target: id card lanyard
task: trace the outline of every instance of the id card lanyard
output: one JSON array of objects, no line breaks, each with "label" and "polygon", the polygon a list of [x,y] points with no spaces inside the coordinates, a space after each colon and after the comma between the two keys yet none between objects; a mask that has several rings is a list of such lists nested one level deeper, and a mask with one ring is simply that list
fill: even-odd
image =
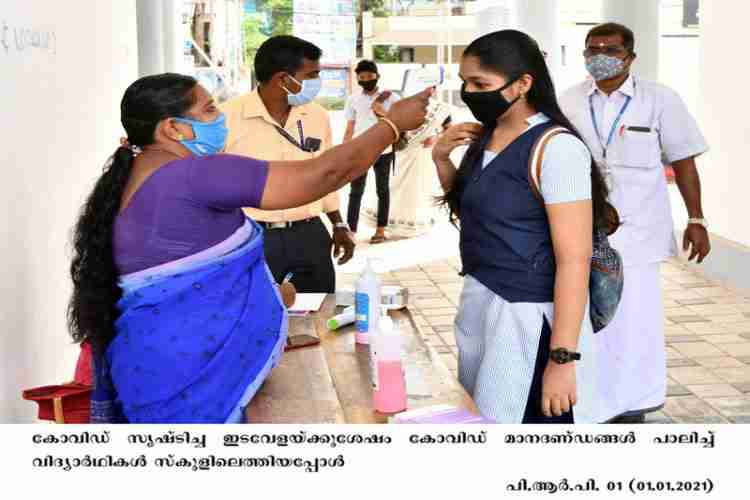
[{"label": "id card lanyard", "polygon": [[600,132],[593,104],[593,92],[589,97],[589,106],[591,118],[595,132],[603,151],[604,168],[605,170],[606,176],[609,180],[610,175],[610,171],[607,160],[607,151],[613,139],[616,129],[632,99],[632,96],[626,96],[626,100],[619,112],[609,132],[606,143],[602,142],[602,136]]},{"label": "id card lanyard", "polygon": [[297,120],[297,125],[299,133],[300,138],[299,142],[293,137],[284,129],[278,126],[275,126],[277,130],[283,137],[303,151],[309,152],[305,144],[306,140],[305,139],[303,128],[301,120]]}]

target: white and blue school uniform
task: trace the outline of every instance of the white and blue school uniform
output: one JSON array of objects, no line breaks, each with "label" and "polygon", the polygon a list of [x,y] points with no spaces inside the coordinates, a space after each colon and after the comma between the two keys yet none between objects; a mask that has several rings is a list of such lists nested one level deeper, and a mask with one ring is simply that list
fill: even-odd
[{"label": "white and blue school uniform", "polygon": [[[527,130],[499,154],[485,151],[475,164],[463,193],[460,205],[461,233],[461,254],[465,279],[455,326],[458,355],[459,381],[475,401],[483,416],[502,423],[595,423],[599,415],[593,349],[593,332],[587,311],[582,323],[578,349],[583,358],[576,363],[577,395],[578,403],[571,412],[559,417],[544,418],[541,410],[542,376],[548,362],[554,313],[555,264],[549,224],[545,209],[529,188],[528,161],[534,142],[553,125],[543,113],[529,117]],[[590,154],[582,141],[569,134],[560,134],[551,139],[544,152],[539,188],[547,205],[591,199]]]},{"label": "white and blue school uniform", "polygon": [[623,294],[616,314],[610,324],[595,336],[595,345],[600,369],[598,375],[603,421],[630,413],[643,413],[661,408],[666,400],[667,374],[663,307],[659,263],[678,254],[664,164],[699,155],[708,150],[708,146],[696,123],[677,93],[665,86],[630,75],[621,87],[609,95],[602,93],[593,81],[583,82],[566,91],[560,98],[560,106],[589,146],[611,189],[610,201],[619,213],[622,225],[608,240],[622,255],[625,275]]}]

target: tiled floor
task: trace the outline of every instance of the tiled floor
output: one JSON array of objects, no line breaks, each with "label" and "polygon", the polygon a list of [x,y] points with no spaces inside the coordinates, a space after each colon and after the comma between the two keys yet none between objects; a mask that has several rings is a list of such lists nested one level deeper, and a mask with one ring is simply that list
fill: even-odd
[{"label": "tiled floor", "polygon": [[[668,356],[668,400],[664,410],[650,414],[648,420],[654,423],[750,423],[750,300],[689,270],[676,260],[662,266],[666,323],[666,344]],[[425,342],[434,347],[455,376],[457,363],[457,355],[452,326],[460,295],[461,279],[458,275],[459,260],[455,257],[430,260],[429,255],[424,255],[425,264],[401,268],[396,264],[384,265],[390,271],[381,275],[384,283],[406,286],[410,288],[412,311]],[[400,259],[399,241],[378,248],[378,259]],[[353,284],[357,276],[348,268],[349,273],[339,273],[339,284]],[[359,252],[367,254],[366,244]]]}]

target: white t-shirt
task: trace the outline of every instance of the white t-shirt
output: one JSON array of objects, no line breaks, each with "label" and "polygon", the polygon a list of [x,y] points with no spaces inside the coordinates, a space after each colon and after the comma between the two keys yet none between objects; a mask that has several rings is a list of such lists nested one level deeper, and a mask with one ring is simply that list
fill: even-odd
[{"label": "white t-shirt", "polygon": [[[381,93],[380,88],[370,96],[362,92],[351,95],[347,101],[345,109],[345,114],[346,120],[355,122],[353,137],[357,137],[373,126],[378,123],[378,119],[372,109],[373,102]],[[384,110],[388,111],[393,104],[399,100],[395,93],[391,93],[390,97],[383,103]],[[385,153],[392,151],[390,147]]]},{"label": "white t-shirt", "polygon": [[[586,145],[579,139],[572,134],[562,133],[551,138],[545,148],[542,159],[540,183],[540,189],[545,205],[588,200],[592,199],[591,166],[591,155]],[[538,125],[549,122],[549,117],[542,113],[537,113],[526,120],[528,126],[524,133]],[[485,149],[482,169],[486,168],[499,154]]]}]

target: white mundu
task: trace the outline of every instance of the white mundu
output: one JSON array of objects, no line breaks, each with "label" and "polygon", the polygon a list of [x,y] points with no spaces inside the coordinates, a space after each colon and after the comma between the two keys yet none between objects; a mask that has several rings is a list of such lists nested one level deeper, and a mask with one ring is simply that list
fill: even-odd
[{"label": "white mundu", "polygon": [[666,398],[666,361],[663,312],[659,268],[661,262],[676,254],[677,248],[665,173],[664,164],[700,155],[709,148],[696,123],[677,93],[665,86],[630,75],[621,87],[608,96],[599,90],[593,81],[586,81],[564,92],[560,99],[562,109],[583,136],[611,189],[610,200],[619,212],[622,225],[609,241],[621,253],[625,266],[625,283],[622,300],[615,317],[608,327],[595,335],[603,413],[601,420],[605,421],[631,411],[650,410],[663,406]]}]

